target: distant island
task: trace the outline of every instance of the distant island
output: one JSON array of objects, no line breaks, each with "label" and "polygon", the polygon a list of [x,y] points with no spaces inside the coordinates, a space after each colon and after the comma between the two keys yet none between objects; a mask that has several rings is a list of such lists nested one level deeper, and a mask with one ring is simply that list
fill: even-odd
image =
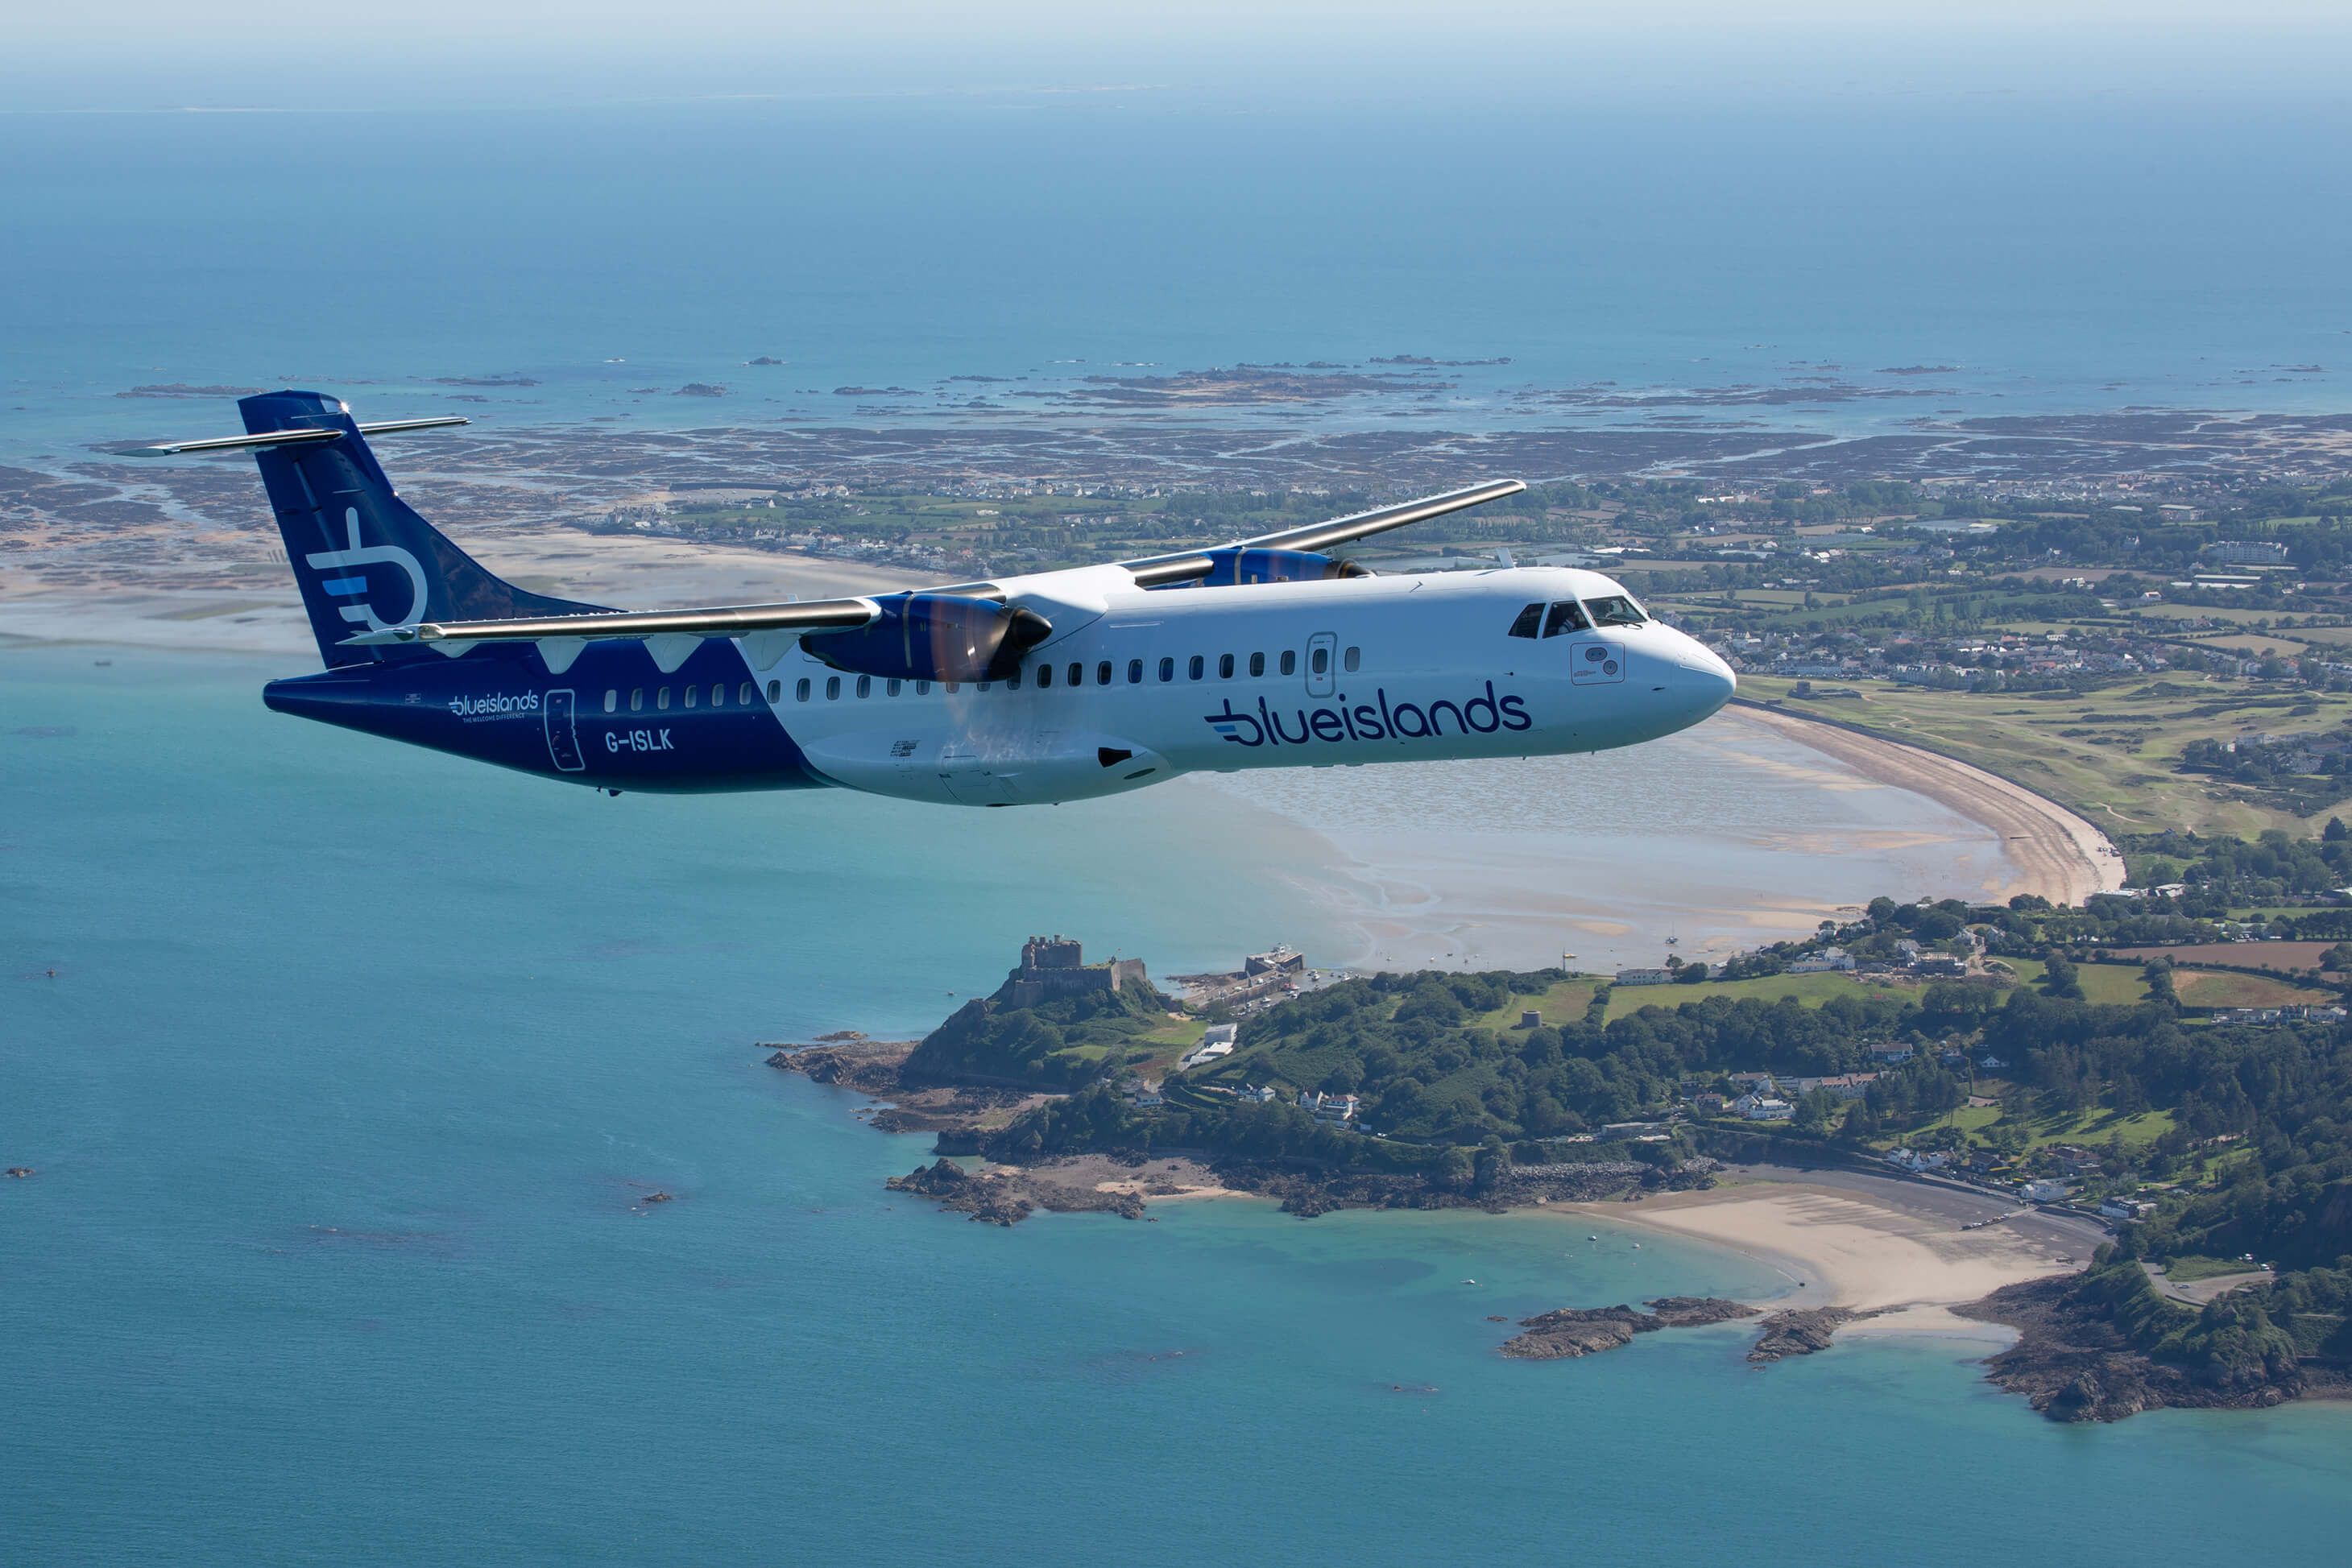
[{"label": "distant island", "polygon": [[[909,1045],[843,1038],[774,1051],[772,1064],[890,1102],[876,1125],[936,1133],[939,1160],[890,1184],[977,1218],[1010,1225],[1038,1208],[1144,1217],[1151,1201],[1236,1192],[1269,1197],[1303,1218],[1341,1207],[1558,1207],[1608,1202],[1606,1213],[1754,1249],[1769,1175],[1813,1185],[1868,1227],[1872,1184],[1902,1179],[1947,1218],[1935,1234],[1889,1231],[1889,1247],[1981,1250],[1992,1229],[2010,1236],[2008,1285],[1952,1308],[2021,1333],[1988,1371],[2053,1419],[2107,1419],[2168,1405],[2259,1406],[2352,1385],[2352,1051],[2337,995],[2352,970],[2352,941],[2230,942],[2229,936],[2352,931],[2352,904],[2326,889],[2352,883],[2352,834],[2305,846],[2179,839],[2161,863],[2178,882],[2065,908],[2029,895],[2002,905],[1877,900],[1857,918],[1713,966],[1672,958],[1656,970],[1326,975],[1286,951],[1257,956],[1231,975],[1189,977],[1189,1003],[1160,990],[1136,958],[1088,966],[1075,940],[1033,937],[1003,985]],[[1915,1296],[1888,1290],[1796,1302],[1784,1353]],[[1565,1308],[1549,1326],[1576,1343],[1669,1325],[1577,1317],[1633,1309]],[[1802,1227],[1781,1225],[1769,1244],[1799,1254]],[[2267,904],[2259,932],[2236,917],[2252,900]]]}]

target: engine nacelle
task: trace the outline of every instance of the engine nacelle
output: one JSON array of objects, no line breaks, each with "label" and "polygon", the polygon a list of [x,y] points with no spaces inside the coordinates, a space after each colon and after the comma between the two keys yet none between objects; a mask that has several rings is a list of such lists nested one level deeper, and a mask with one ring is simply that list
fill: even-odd
[{"label": "engine nacelle", "polygon": [[1339,560],[1321,553],[1273,549],[1233,547],[1205,552],[1212,564],[1209,572],[1194,585],[1213,587],[1292,581],[1307,581],[1371,575],[1368,570],[1355,563]]},{"label": "engine nacelle", "polygon": [[981,599],[915,592],[877,599],[880,615],[863,628],[804,634],[802,646],[827,665],[848,672],[885,678],[961,682],[1003,679],[1017,672],[1024,653],[1052,634],[1052,623],[1032,611]]}]

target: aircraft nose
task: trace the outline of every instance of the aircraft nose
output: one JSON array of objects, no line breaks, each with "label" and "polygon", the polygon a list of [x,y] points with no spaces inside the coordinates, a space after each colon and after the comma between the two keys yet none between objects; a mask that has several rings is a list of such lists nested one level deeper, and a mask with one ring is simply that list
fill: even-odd
[{"label": "aircraft nose", "polygon": [[1727,703],[1737,689],[1736,674],[1723,659],[1703,644],[1677,631],[1665,653],[1672,670],[1672,687],[1692,708],[1688,723],[1696,723],[1714,714]]}]

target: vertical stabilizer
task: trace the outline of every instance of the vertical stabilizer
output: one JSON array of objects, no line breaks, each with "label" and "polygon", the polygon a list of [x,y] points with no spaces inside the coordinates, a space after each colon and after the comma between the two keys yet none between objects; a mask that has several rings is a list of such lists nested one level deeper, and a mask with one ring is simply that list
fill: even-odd
[{"label": "vertical stabilizer", "polygon": [[347,647],[344,640],[359,633],[429,620],[492,620],[581,612],[602,607],[524,591],[486,570],[398,497],[346,407],[339,399],[310,392],[283,391],[244,398],[239,404],[247,431],[255,435],[296,430],[337,430],[340,438],[257,448],[256,456],[323,661],[331,668],[438,655],[421,646]]}]

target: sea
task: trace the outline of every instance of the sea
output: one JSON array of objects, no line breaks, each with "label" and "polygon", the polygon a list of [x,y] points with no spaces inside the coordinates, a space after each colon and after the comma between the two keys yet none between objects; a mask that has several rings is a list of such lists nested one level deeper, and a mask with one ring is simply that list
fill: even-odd
[{"label": "sea", "polygon": [[257,703],[266,661],[50,646],[0,653],[0,1159],[37,1172],[0,1185],[0,1562],[1189,1563],[1559,1561],[2006,1564],[2058,1548],[2081,1563],[2137,1563],[2148,1552],[2333,1563],[2352,1514],[2352,1409],[2163,1413],[2107,1428],[2061,1428],[1981,1381],[1979,1342],[1866,1340],[1758,1373],[1736,1328],[1662,1334],[1584,1362],[1504,1361],[1505,1318],[1678,1292],[1769,1297],[1790,1281],[1742,1256],[1565,1215],[1342,1214],[1301,1222],[1254,1199],[1156,1204],[1148,1221],[1044,1215],[1004,1231],[883,1190],[929,1143],[871,1131],[852,1097],[765,1066],[766,1043],[847,1028],[906,1038],[1000,978],[1022,934],[1063,931],[1171,972],[1228,962],[1244,943],[1338,941],[1297,841],[1179,789],[1064,811],[949,813],[844,793],[615,800],[282,719]]},{"label": "sea", "polygon": [[[0,1162],[36,1173],[0,1184],[0,1562],[198,1563],[1694,1562],[1790,1564],[2339,1561],[2352,1514],[2352,1416],[2327,1405],[2061,1428],[1981,1381],[1978,1342],[1875,1340],[1755,1372],[1734,1329],[1664,1334],[1579,1363],[1502,1361],[1503,1317],[1684,1291],[1767,1296],[1786,1282],[1738,1255],[1543,1214],[1285,1216],[1250,1200],[1158,1205],[1147,1222],[1045,1215],[1003,1232],[883,1191],[929,1145],[862,1126],[853,1100],[764,1066],[762,1043],[845,1029],[911,1036],[998,980],[1022,936],[1059,930],[1179,973],[1269,940],[1345,942],[1307,842],[1204,791],[1162,790],[1081,810],[944,814],[843,794],[611,800],[273,717],[258,706],[262,661],[80,647],[0,649]],[[2315,413],[2352,403],[2342,97],[1613,94],[1563,81],[1541,92],[1284,103],[1175,92],[918,94],[299,110],[187,98],[183,110],[0,115],[0,461],[68,469],[107,443],[226,432],[226,394],[123,396],[135,388],[317,385],[378,418],[449,411],[549,427],[618,413],[653,426],[838,421],[893,385],[912,418],[950,418],[958,374],[1058,384],[1246,362],[1463,360],[1432,419],[1469,430],[1549,417],[1515,393],[1572,385],[1705,390],[1827,375],[1890,395],[1738,414],[1852,430],[1931,415],[2188,406]],[[1280,416],[1367,426],[1410,411],[1372,397]]]},{"label": "sea", "polygon": [[[2352,407],[2352,306],[2338,262],[2352,247],[2345,165],[2352,111],[2336,89],[2000,90],[1630,89],[1587,78],[1360,101],[1330,79],[1265,88],[741,95],[455,106],[384,94],[334,110],[288,110],[180,83],[150,109],[0,115],[0,461],[69,460],[100,444],[205,435],[236,420],[223,395],[125,397],[135,389],[305,386],[344,393],[365,418],[466,413],[490,429],[624,417],[648,427],[1051,418],[1054,404],[1016,395],[1253,362],[1433,378],[1444,386],[1193,415],[1335,428],[1472,430],[1683,419],[1862,434],[1926,419],[2164,407],[2311,413]],[[1702,398],[1624,411],[1549,400],[1564,390]],[[1720,402],[1737,388],[1823,392],[1822,402]],[[977,395],[1006,413],[958,414]]]}]

